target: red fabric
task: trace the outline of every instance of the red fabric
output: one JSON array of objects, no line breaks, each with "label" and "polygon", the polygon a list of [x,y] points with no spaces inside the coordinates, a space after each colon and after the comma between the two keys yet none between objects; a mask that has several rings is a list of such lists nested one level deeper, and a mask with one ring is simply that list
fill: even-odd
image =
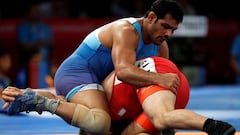
[{"label": "red fabric", "polygon": [[142,111],[141,105],[138,100],[135,87],[132,87],[134,86],[122,82],[118,80],[117,79],[115,75],[114,80],[114,82],[118,81],[119,83],[117,84],[113,84],[112,95],[110,101],[110,113],[112,120],[134,120]]},{"label": "red fabric", "polygon": [[[167,89],[156,85],[152,85],[147,87],[140,88],[136,94],[136,88],[131,85],[122,82],[118,80],[115,75],[115,78],[112,91],[112,96],[110,102],[110,113],[113,120],[131,120],[135,119],[135,122],[139,124],[141,126],[147,131],[151,133],[155,133],[157,131],[156,130],[153,126],[153,125],[146,115],[146,114],[142,113],[142,110],[141,105],[139,101],[143,102],[145,98],[154,93],[160,90],[167,90]],[[175,108],[177,109],[181,109],[185,108],[188,102],[189,98],[189,85],[188,81],[185,76],[181,73],[174,63],[173,63],[167,59],[162,58],[158,57],[151,57],[154,61],[156,72],[163,73],[177,73],[179,77],[181,82],[176,96],[176,101]],[[126,112],[121,117],[118,113],[124,108]]]},{"label": "red fabric", "polygon": [[135,120],[136,124],[137,123],[143,128],[147,131],[152,134],[154,134],[158,133],[158,129],[157,131],[154,126],[148,117],[143,111]]}]

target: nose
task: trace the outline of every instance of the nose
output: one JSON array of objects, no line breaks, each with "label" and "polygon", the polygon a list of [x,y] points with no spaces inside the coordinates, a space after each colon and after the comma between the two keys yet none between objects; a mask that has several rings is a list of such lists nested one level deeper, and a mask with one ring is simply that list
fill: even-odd
[{"label": "nose", "polygon": [[171,29],[167,29],[169,30],[166,30],[165,37],[168,38],[172,36],[173,35],[173,31]]}]

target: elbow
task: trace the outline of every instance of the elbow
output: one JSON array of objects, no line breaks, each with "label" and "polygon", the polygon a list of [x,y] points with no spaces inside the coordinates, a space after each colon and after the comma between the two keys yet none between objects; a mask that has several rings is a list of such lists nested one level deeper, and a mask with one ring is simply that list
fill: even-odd
[{"label": "elbow", "polygon": [[125,77],[124,70],[123,72],[121,68],[120,70],[116,70],[115,73],[118,79],[122,81],[126,78]]},{"label": "elbow", "polygon": [[127,79],[128,76],[129,78],[128,73],[128,69],[126,68],[118,68],[120,69],[116,69],[115,72],[115,73],[117,77],[120,81],[126,81]]},{"label": "elbow", "polygon": [[118,78],[120,81],[129,82],[129,79],[130,81],[133,77],[134,72],[135,68],[135,66],[131,64],[122,63],[120,64],[115,65],[115,73]]}]

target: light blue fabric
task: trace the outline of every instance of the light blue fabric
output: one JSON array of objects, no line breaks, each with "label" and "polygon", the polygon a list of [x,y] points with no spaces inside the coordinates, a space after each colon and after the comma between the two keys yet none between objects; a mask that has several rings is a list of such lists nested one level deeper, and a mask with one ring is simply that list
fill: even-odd
[{"label": "light blue fabric", "polygon": [[[90,84],[94,83],[99,84],[105,79],[107,75],[114,70],[114,67],[112,59],[112,53],[111,48],[107,48],[99,41],[98,34],[101,27],[95,30],[87,35],[83,41],[75,51],[60,65],[55,75],[55,85],[57,90],[57,94],[66,95],[73,89],[78,86],[86,84]],[[125,20],[129,20],[136,29],[140,36],[138,47],[136,51],[137,59],[143,58],[151,56],[158,56],[159,45],[151,44],[144,44],[142,37],[141,27],[137,20],[132,18],[127,18]],[[127,39],[130,40],[132,39]]]}]

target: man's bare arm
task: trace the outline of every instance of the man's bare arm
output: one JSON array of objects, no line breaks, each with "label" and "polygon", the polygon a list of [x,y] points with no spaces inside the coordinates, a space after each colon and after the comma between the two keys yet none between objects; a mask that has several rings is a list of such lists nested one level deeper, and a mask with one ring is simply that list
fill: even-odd
[{"label": "man's bare arm", "polygon": [[176,74],[163,74],[148,72],[142,70],[135,66],[136,58],[136,50],[138,43],[139,39],[139,35],[138,34],[132,26],[132,25],[129,26],[125,24],[119,24],[124,26],[121,26],[117,27],[113,30],[115,30],[113,38],[112,56],[116,74],[120,80],[134,85],[139,87],[146,86],[153,84],[156,84],[164,87],[169,88],[174,91],[178,88],[179,82],[179,80]]}]

